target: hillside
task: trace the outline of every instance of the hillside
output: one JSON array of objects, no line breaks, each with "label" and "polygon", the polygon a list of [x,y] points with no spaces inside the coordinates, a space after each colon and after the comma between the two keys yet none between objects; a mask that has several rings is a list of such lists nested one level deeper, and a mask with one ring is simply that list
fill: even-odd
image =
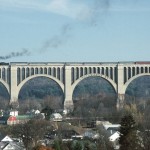
[{"label": "hillside", "polygon": [[[41,77],[37,77],[39,78],[32,79],[25,84],[20,91],[19,95],[19,99],[23,99],[32,98],[42,99],[48,95],[54,96],[58,96],[62,98],[63,100],[63,93],[61,89],[57,83],[47,78]],[[87,78],[84,80],[79,84],[76,87],[73,94],[73,100],[84,99],[88,97],[104,95],[115,95],[114,89],[112,87],[107,81],[101,78],[97,77],[89,77],[91,78]],[[143,76],[145,77],[138,78],[133,81],[128,87],[126,91],[126,94],[131,96],[140,97],[150,97],[150,76]],[[0,84],[0,96],[5,99],[9,99],[9,95],[8,95],[7,91],[3,85],[4,84]]]}]

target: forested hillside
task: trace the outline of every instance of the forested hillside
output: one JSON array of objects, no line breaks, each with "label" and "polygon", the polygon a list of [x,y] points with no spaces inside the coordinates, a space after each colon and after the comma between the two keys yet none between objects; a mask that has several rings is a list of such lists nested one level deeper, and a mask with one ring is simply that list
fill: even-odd
[{"label": "forested hillside", "polygon": [[137,97],[150,97],[150,76],[142,76],[144,77],[140,77],[131,82],[131,85],[130,83],[127,89],[126,94]]},{"label": "forested hillside", "polygon": [[[32,79],[25,84],[20,91],[19,95],[19,99],[24,100],[22,99],[32,98],[41,99],[47,96],[48,95],[55,96],[59,96],[63,98],[63,94],[61,89],[57,83],[52,80],[49,79],[44,77],[37,77],[39,78]],[[97,77],[90,77],[85,79],[77,85],[74,91],[73,96],[73,100],[74,100],[84,99],[90,96],[97,96],[110,94],[111,95],[115,95],[115,92],[112,86],[105,80],[101,78]],[[150,97],[150,76],[145,76],[136,79],[130,83],[126,91],[126,94],[131,96],[138,97]],[[9,95],[8,95],[7,91],[3,85],[3,84],[0,83],[0,96],[4,98],[5,99],[9,99]]]}]

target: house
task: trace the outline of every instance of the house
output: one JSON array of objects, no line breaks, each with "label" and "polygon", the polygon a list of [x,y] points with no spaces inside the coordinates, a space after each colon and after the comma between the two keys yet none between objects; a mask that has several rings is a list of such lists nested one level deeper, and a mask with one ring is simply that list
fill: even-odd
[{"label": "house", "polygon": [[10,110],[9,113],[10,116],[18,116],[18,111],[16,110]]},{"label": "house", "polygon": [[63,115],[67,115],[67,113],[68,113],[66,109],[63,110]]},{"label": "house", "polygon": [[31,110],[26,112],[26,115],[32,116],[33,117],[41,113],[39,112],[41,111],[33,109]]},{"label": "house", "polygon": [[2,149],[3,150],[25,150],[24,146],[19,143],[14,142],[10,142],[6,144]]},{"label": "house", "polygon": [[119,141],[118,143],[120,135],[120,134],[119,130],[121,125],[119,124],[106,124],[108,125],[103,125],[106,130],[109,137],[109,141],[112,142],[114,149],[119,149]]},{"label": "house", "polygon": [[3,116],[1,117],[0,118],[0,124],[7,125],[13,125],[18,123],[18,121],[16,117],[14,116]]},{"label": "house", "polygon": [[13,141],[8,135],[6,136],[0,140],[2,141],[0,142],[12,142]]},{"label": "house", "polygon": [[112,142],[114,149],[119,149],[119,142],[120,132],[116,131],[118,132],[116,132],[109,137],[109,141]]},{"label": "house", "polygon": [[30,114],[31,112],[31,115],[36,115],[40,113],[40,111],[38,110],[33,110],[35,109],[31,110]]},{"label": "house", "polygon": [[113,134],[118,131],[119,131],[121,125],[119,124],[107,124],[102,126],[104,126],[104,127],[108,132],[109,133],[112,135]]},{"label": "house", "polygon": [[9,111],[4,111],[3,114],[3,116],[18,116],[18,111],[16,110],[7,110]]},{"label": "house", "polygon": [[50,120],[53,121],[62,121],[62,118],[61,114],[57,113],[53,113],[50,117]]},{"label": "house", "polygon": [[4,146],[5,148],[8,143],[14,141],[8,136],[6,136],[0,135],[0,149],[3,150]]},{"label": "house", "polygon": [[8,136],[2,136],[1,134],[0,139],[0,150],[25,150],[24,146],[22,142],[16,142],[11,138],[7,135]]}]

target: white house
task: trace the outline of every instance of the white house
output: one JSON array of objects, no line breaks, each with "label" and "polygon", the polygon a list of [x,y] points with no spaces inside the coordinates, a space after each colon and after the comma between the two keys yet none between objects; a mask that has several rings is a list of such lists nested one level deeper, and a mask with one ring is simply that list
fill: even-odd
[{"label": "white house", "polygon": [[109,137],[109,141],[113,143],[114,149],[119,149],[119,142],[120,132],[116,131],[118,132],[116,132]]},{"label": "white house", "polygon": [[62,118],[61,114],[57,113],[53,113],[52,115],[51,113],[50,120],[55,121],[62,121]]},{"label": "white house", "polygon": [[0,150],[25,150],[24,146],[22,142],[17,142],[13,141],[13,139],[8,136],[4,136],[6,137],[1,138],[0,145]]},{"label": "white house", "polygon": [[118,132],[116,132],[109,137],[109,140],[112,142],[114,142],[119,139],[120,135],[120,132],[116,131]]},{"label": "white house", "polygon": [[9,113],[10,116],[18,116],[18,111],[16,110],[10,110]]},{"label": "white house", "polygon": [[114,149],[119,149],[119,140],[120,134],[119,130],[121,125],[119,124],[106,124],[108,125],[103,125],[105,129],[106,129],[108,134],[109,134],[109,141],[112,142]]},{"label": "white house", "polygon": [[8,135],[6,136],[2,139],[1,138],[1,142],[12,142],[13,141]]},{"label": "white house", "polygon": [[8,142],[10,143],[6,143],[6,145],[1,149],[4,150],[25,150],[24,146],[20,145],[20,143],[12,142]]}]

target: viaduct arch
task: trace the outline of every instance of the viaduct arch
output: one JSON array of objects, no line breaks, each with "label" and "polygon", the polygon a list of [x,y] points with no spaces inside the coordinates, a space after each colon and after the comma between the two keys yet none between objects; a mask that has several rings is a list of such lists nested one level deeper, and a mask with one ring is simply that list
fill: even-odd
[{"label": "viaduct arch", "polygon": [[4,86],[6,89],[9,95],[10,93],[9,86],[4,80],[0,79],[0,81]]},{"label": "viaduct arch", "polygon": [[89,74],[91,75],[86,75],[82,77],[81,77],[72,84],[72,91],[74,91],[75,87],[83,80],[89,77],[100,77],[104,79],[109,82],[114,89],[114,90],[117,94],[117,85],[112,79],[108,78],[106,78],[102,75],[94,74]]},{"label": "viaduct arch", "polygon": [[12,102],[17,101],[19,92],[22,86],[29,80],[33,78],[41,76],[49,78],[53,80],[58,83],[64,93],[65,100],[64,101],[64,107],[66,108],[70,108],[73,106],[72,95],[75,88],[78,83],[84,79],[91,76],[98,76],[103,78],[109,82],[113,87],[117,94],[118,95],[117,104],[118,107],[122,107],[124,100],[124,95],[127,87],[132,81],[138,77],[148,75],[150,75],[150,62],[104,62],[106,63],[98,62],[92,63],[88,62],[78,63],[57,63],[46,62],[42,63],[28,62],[13,62],[9,63],[0,63],[0,82],[5,86],[7,90],[10,95],[10,102]]},{"label": "viaduct arch", "polygon": [[131,82],[139,77],[146,76],[150,76],[150,73],[142,73],[144,74],[139,74],[135,76],[128,80],[129,81],[125,83],[124,86],[125,86],[124,89],[125,89],[124,93],[125,93],[127,88]]},{"label": "viaduct arch", "polygon": [[64,86],[58,79],[53,77],[49,75],[45,75],[37,74],[35,75],[33,75],[27,78],[21,82],[18,86],[18,90],[17,91],[18,93],[16,93],[17,97],[18,100],[19,93],[22,87],[23,87],[25,83],[34,78],[39,77],[45,77],[51,79],[57,83],[60,87],[64,94]]}]

